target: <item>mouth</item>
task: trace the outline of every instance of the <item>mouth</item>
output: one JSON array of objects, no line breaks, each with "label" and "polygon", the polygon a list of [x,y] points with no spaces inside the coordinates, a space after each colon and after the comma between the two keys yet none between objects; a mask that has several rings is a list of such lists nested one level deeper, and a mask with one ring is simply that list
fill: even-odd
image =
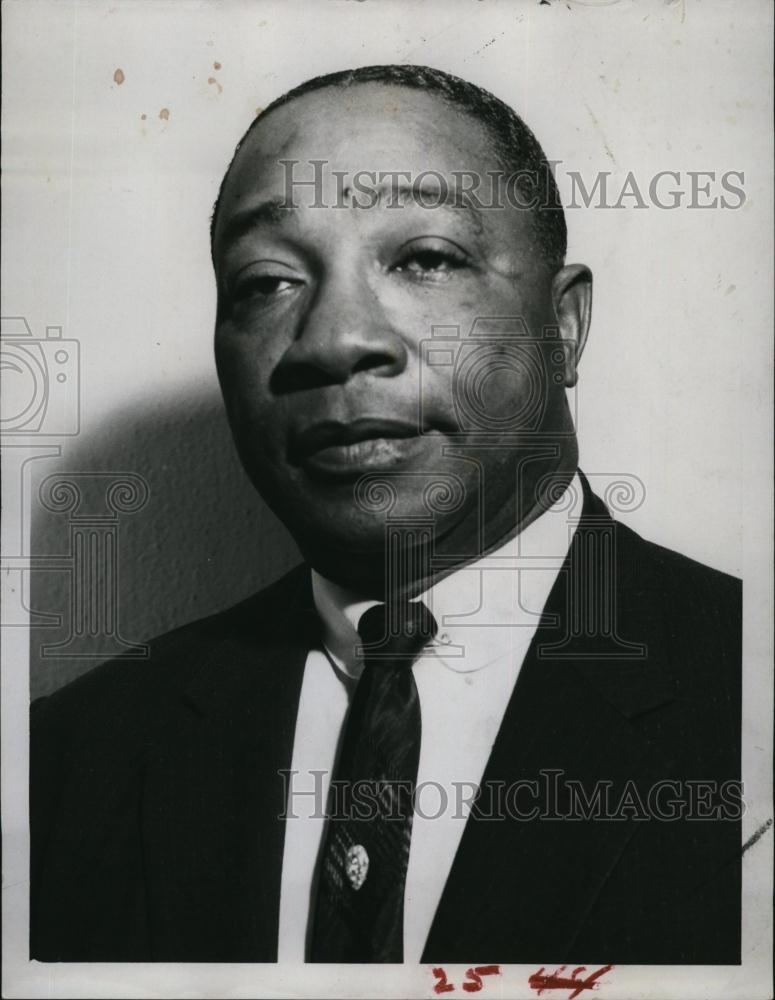
[{"label": "mouth", "polygon": [[291,459],[310,473],[330,478],[353,478],[370,471],[390,470],[407,461],[422,442],[423,437],[416,422],[379,418],[362,418],[346,423],[327,421],[312,425],[299,433],[292,440]]}]

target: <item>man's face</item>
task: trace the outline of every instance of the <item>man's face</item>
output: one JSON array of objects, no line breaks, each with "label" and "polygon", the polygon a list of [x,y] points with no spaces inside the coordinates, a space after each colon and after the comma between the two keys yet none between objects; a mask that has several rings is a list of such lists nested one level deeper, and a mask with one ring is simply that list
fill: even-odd
[{"label": "man's face", "polygon": [[[388,180],[380,203],[358,208],[346,191],[359,171],[403,171],[399,184],[410,184],[422,171],[440,171],[454,191],[453,171],[476,171],[484,178],[497,167],[487,134],[475,119],[420,91],[365,83],[346,90],[332,88],[310,93],[271,113],[248,137],[234,163],[220,203],[214,247],[219,303],[215,342],[218,369],[229,418],[243,463],[257,488],[305,549],[320,539],[356,552],[376,551],[384,542],[384,516],[355,498],[356,482],[368,473],[392,480],[398,497],[393,514],[426,515],[425,488],[452,473],[463,486],[463,503],[441,519],[442,533],[464,516],[474,516],[484,475],[490,505],[514,492],[513,462],[538,430],[569,433],[563,386],[548,372],[536,385],[536,368],[515,363],[515,333],[488,338],[481,360],[456,353],[473,371],[469,401],[492,416],[488,449],[467,448],[471,462],[447,451],[482,429],[461,421],[454,362],[426,364],[423,345],[436,326],[459,327],[461,341],[476,352],[470,333],[479,317],[521,317],[529,336],[539,340],[545,325],[557,322],[552,303],[552,275],[535,250],[531,214],[508,205],[491,210],[445,205],[427,209],[411,197],[397,196]],[[313,179],[312,160],[325,160],[322,208],[314,186],[294,186],[295,209],[277,209],[286,200],[292,160],[294,180]],[[539,392],[538,425],[522,430],[509,419]],[[439,189],[430,178],[428,204]]]}]

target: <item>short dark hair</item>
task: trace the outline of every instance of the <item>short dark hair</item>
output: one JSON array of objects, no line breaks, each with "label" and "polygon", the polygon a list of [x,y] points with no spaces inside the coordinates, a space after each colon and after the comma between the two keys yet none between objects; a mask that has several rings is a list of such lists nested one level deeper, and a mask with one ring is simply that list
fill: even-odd
[{"label": "short dark hair", "polygon": [[393,64],[369,66],[322,75],[308,80],[280,96],[258,114],[238,143],[220,186],[212,214],[210,235],[212,247],[219,205],[233,163],[240,149],[254,128],[273,111],[308,93],[327,88],[348,88],[359,84],[378,83],[420,90],[438,95],[450,105],[473,116],[484,125],[492,137],[494,151],[506,171],[516,175],[515,184],[524,205],[532,204],[537,250],[546,262],[558,268],[563,265],[567,247],[567,231],[563,208],[551,168],[539,143],[530,129],[513,109],[485,89],[443,71],[426,66]]}]

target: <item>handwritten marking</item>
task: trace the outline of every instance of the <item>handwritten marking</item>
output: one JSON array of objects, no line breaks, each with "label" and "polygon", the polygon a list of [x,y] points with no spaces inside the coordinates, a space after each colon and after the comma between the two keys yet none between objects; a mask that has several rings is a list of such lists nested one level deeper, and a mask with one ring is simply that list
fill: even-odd
[{"label": "handwritten marking", "polygon": [[615,967],[609,964],[588,975],[585,979],[577,978],[588,969],[584,966],[580,966],[574,969],[569,977],[561,975],[568,966],[560,966],[555,973],[545,974],[545,967],[541,967],[537,972],[530,976],[527,984],[541,996],[545,990],[566,989],[571,991],[567,1000],[573,1000],[580,995],[583,990],[598,988],[597,981]]},{"label": "handwritten marking", "polygon": [[500,975],[500,967],[497,965],[470,967],[466,972],[466,979],[471,981],[464,981],[462,985],[465,992],[477,992],[482,989],[483,985],[482,976]]},{"label": "handwritten marking", "polygon": [[766,822],[762,824],[748,840],[744,844],[741,851],[741,856],[749,849],[756,844],[759,840],[773,824],[773,818],[769,818]]},{"label": "handwritten marking", "polygon": [[[500,965],[470,967],[466,972],[466,980],[461,984],[464,991],[470,993],[477,993],[484,987],[483,977],[501,974]],[[431,971],[438,981],[433,988],[435,993],[439,995],[456,990],[455,984],[448,981],[446,971],[441,967],[434,967]]]},{"label": "handwritten marking", "polygon": [[432,969],[433,975],[439,980],[433,987],[434,991],[437,995],[452,991],[455,989],[454,984],[448,982],[445,970],[439,966]]}]

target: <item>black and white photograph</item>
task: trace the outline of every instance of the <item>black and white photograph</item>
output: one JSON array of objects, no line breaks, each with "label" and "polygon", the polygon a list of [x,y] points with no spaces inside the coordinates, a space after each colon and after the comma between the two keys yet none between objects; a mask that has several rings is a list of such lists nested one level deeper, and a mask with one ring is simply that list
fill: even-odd
[{"label": "black and white photograph", "polygon": [[773,429],[773,8],[763,0],[734,5],[718,0],[9,0],[3,5],[2,200],[2,694],[3,996],[14,997],[454,997],[767,1000],[773,989]]}]

